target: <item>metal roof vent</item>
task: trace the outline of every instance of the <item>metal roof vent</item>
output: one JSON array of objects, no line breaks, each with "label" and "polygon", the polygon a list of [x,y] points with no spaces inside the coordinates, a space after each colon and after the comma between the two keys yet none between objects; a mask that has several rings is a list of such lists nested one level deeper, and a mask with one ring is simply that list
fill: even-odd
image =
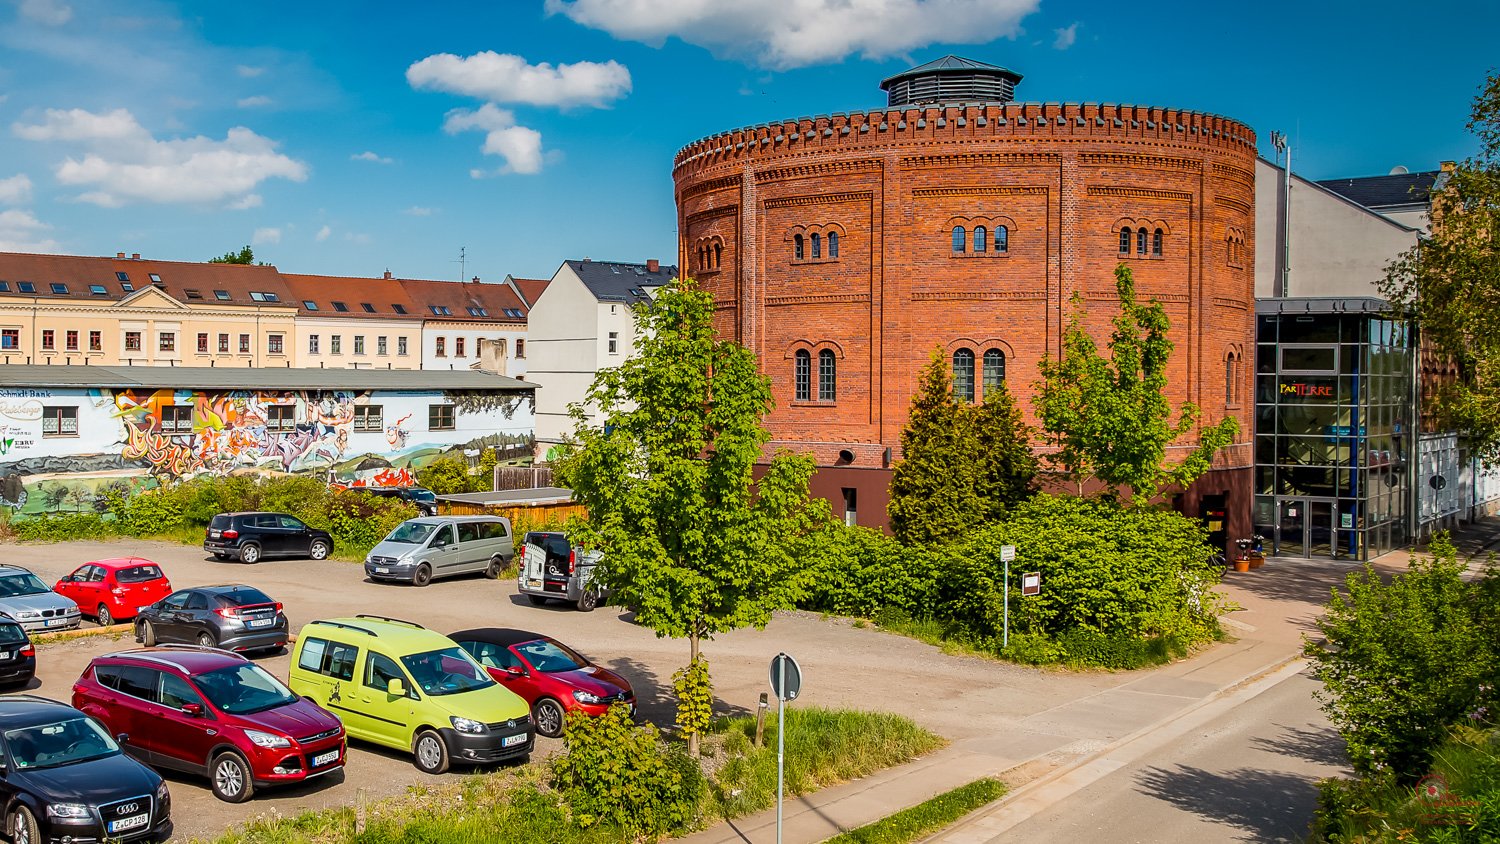
[{"label": "metal roof vent", "polygon": [[1024,77],[1006,68],[949,55],[935,61],[929,62],[883,80],[879,86],[888,93],[888,107],[927,103],[986,102],[1007,103],[1013,101],[1015,85]]}]

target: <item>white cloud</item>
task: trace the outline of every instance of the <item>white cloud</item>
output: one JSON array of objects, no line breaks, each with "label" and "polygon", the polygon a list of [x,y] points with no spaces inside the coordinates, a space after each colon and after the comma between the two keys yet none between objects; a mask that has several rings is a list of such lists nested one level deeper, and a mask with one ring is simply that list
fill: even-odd
[{"label": "white cloud", "polygon": [[69,22],[73,16],[73,11],[70,6],[57,0],[22,0],[19,6],[19,13],[25,19],[48,26],[61,26]]},{"label": "white cloud", "polygon": [[237,105],[242,108],[248,108],[261,107],[271,105],[273,101],[270,97],[263,95],[255,95],[248,97],[242,98],[237,101]]},{"label": "white cloud", "polygon": [[429,207],[413,206],[404,211],[403,213],[412,216],[425,217],[430,216],[434,213],[434,209]]},{"label": "white cloud", "polygon": [[255,229],[252,236],[252,245],[276,244],[280,242],[282,237],[282,232],[280,228],[271,227]]},{"label": "white cloud", "polygon": [[748,59],[770,68],[783,69],[835,62],[855,53],[871,59],[898,57],[931,44],[983,44],[1001,37],[1016,37],[1021,19],[1037,10],[1040,0],[764,0],[758,3],[732,3],[721,0],[545,0],[548,14],[563,14],[579,24],[607,32],[615,37],[659,46],[671,35],[719,54]]},{"label": "white cloud", "polygon": [[48,252],[57,251],[59,245],[57,241],[42,234],[52,227],[37,219],[30,211],[14,210],[0,211],[0,251],[35,252]]},{"label": "white cloud", "polygon": [[506,163],[497,173],[535,174],[543,168],[542,134],[529,128],[515,125],[513,113],[487,103],[476,110],[455,109],[446,115],[443,128],[449,135],[468,130],[481,130],[487,133],[482,149],[485,154],[500,156]]},{"label": "white cloud", "polygon": [[1077,35],[1077,31],[1079,26],[1079,22],[1075,22],[1066,27],[1054,29],[1055,39],[1053,46],[1055,50],[1067,50],[1076,43]]},{"label": "white cloud", "polygon": [[299,182],[307,179],[308,166],[276,151],[277,143],[241,126],[230,129],[222,141],[203,136],[157,141],[125,108],[98,115],[77,108],[69,111],[47,110],[43,124],[12,126],[16,136],[33,141],[71,141],[94,147],[80,158],[69,157],[56,167],[55,174],[61,184],[92,188],[76,199],[107,207],[118,207],[133,201],[164,203],[214,203],[245,196],[266,179],[283,178]]},{"label": "white cloud", "polygon": [[12,177],[0,180],[0,204],[20,204],[30,201],[32,192],[32,182],[26,174],[19,174]]},{"label": "white cloud", "polygon": [[261,207],[263,204],[263,198],[258,194],[251,193],[228,204],[226,207],[232,210],[246,210]]},{"label": "white cloud", "polygon": [[265,71],[265,67],[250,66],[241,64],[236,67],[237,74],[242,78],[253,78],[261,76]]},{"label": "white cloud", "polygon": [[393,158],[381,156],[374,152],[368,150],[357,154],[351,155],[350,159],[356,161],[364,161],[381,164],[389,164],[393,163]]},{"label": "white cloud", "polygon": [[318,242],[326,241],[332,234],[331,226],[325,225],[316,233],[315,240]]},{"label": "white cloud", "polygon": [[467,95],[495,103],[515,103],[566,108],[576,106],[601,107],[631,92],[631,78],[627,67],[615,61],[551,65],[545,62],[531,66],[521,56],[485,51],[466,57],[446,53],[429,56],[411,65],[406,74],[409,84],[415,89],[429,89]]}]

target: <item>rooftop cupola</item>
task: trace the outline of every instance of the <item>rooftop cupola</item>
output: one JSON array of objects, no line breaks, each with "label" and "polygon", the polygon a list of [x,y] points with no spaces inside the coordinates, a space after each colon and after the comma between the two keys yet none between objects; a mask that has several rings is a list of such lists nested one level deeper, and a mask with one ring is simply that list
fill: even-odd
[{"label": "rooftop cupola", "polygon": [[881,89],[888,92],[888,107],[930,103],[990,102],[1005,103],[1014,100],[1014,87],[1024,77],[1008,69],[994,65],[949,55],[889,77],[880,83]]}]

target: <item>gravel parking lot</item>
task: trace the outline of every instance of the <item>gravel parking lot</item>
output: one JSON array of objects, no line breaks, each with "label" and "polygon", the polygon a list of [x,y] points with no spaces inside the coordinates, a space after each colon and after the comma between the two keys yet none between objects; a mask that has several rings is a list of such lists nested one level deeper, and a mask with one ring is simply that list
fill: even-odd
[{"label": "gravel parking lot", "polygon": [[[88,560],[135,554],[159,562],[175,587],[246,582],[284,603],[294,630],[310,619],[370,612],[414,621],[444,633],[477,626],[517,627],[551,635],[630,680],[638,695],[641,716],[661,725],[671,723],[671,674],[687,661],[686,641],[658,639],[616,608],[603,607],[588,615],[559,604],[537,609],[516,593],[514,580],[489,581],[478,576],[438,581],[425,588],[366,582],[359,565],[337,561],[271,560],[251,565],[216,560],[194,547],[126,539],[117,541],[0,545],[0,562],[29,567],[49,584]],[[714,677],[718,712],[753,712],[760,693],[767,690],[767,661],[780,650],[797,656],[807,679],[798,704],[900,712],[949,739],[1001,740],[1020,718],[1128,681],[1132,674],[1082,674],[1037,670],[966,657],[951,656],[918,642],[807,613],[782,613],[765,631],[745,630],[722,636],[704,645]],[[418,772],[408,756],[356,742],[351,745],[346,771],[295,789],[264,790],[246,805],[224,804],[213,797],[205,780],[169,773],[178,838],[209,837],[261,814],[287,814],[401,793],[410,785],[442,781]],[[94,656],[135,646],[132,639],[97,636],[39,647],[37,680],[27,691],[66,701],[72,684]],[[286,680],[289,657],[284,655],[259,660],[270,672]],[[536,754],[541,759],[560,747],[556,740],[539,739]]]}]

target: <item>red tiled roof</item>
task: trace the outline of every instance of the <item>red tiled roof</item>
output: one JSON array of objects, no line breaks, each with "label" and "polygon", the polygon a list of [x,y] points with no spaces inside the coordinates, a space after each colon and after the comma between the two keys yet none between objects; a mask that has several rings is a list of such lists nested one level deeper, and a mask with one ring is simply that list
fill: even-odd
[{"label": "red tiled roof", "polygon": [[[528,309],[512,289],[505,285],[479,282],[454,282],[402,279],[400,283],[427,320],[448,319],[459,321],[470,321],[480,319],[523,322]],[[506,309],[518,312],[520,316],[506,313]],[[434,314],[433,307],[447,311]]]},{"label": "red tiled roof", "polygon": [[[392,319],[422,319],[426,308],[411,300],[401,282],[394,279],[341,277],[293,274],[283,273],[284,277],[302,317],[308,315]],[[311,302],[317,306],[317,311],[308,309],[306,302]],[[339,311],[335,303],[342,304],[347,310]],[[402,315],[396,305],[406,312]]]},{"label": "red tiled roof", "polygon": [[[143,258],[71,256],[0,252],[0,279],[8,289],[0,290],[0,296],[7,295],[58,299],[118,301],[131,294],[122,285],[128,283],[135,292],[155,284],[178,301],[202,301],[241,305],[287,305],[289,293],[277,268],[271,265],[244,265],[161,261]],[[63,292],[54,292],[53,284],[64,285]],[[22,291],[22,282],[30,283],[32,290]],[[252,293],[262,294],[259,299],[252,298]]]},{"label": "red tiled roof", "polygon": [[533,306],[550,283],[550,279],[527,279],[511,277],[511,281],[515,284],[525,302]]}]

